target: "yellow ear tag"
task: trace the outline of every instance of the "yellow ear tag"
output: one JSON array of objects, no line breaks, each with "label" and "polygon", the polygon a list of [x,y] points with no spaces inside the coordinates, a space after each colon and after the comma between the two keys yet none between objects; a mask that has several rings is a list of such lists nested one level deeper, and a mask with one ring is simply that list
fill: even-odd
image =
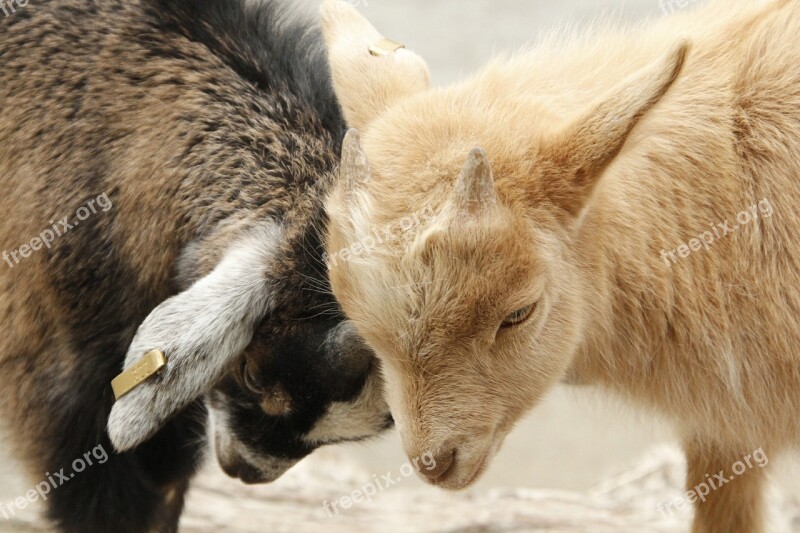
[{"label": "yellow ear tag", "polygon": [[153,350],[144,355],[139,361],[119,375],[111,382],[112,387],[116,400],[118,400],[148,379],[159,372],[167,363],[164,353],[158,350]]},{"label": "yellow ear tag", "polygon": [[370,54],[374,56],[385,56],[395,52],[400,49],[405,48],[404,44],[385,38],[380,41],[370,46],[369,49]]}]

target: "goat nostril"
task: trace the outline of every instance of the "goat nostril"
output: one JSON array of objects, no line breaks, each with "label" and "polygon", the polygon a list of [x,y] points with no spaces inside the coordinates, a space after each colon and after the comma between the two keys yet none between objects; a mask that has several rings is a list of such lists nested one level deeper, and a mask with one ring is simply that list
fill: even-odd
[{"label": "goat nostril", "polygon": [[430,480],[434,481],[441,478],[450,471],[455,462],[456,450],[454,449],[438,454],[434,457],[435,463],[430,469],[423,467],[420,471],[424,476]]}]

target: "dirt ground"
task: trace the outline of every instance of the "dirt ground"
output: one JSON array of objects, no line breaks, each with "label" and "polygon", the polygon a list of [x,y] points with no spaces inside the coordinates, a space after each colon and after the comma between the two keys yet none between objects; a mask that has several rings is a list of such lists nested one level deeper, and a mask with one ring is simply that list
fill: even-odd
[{"label": "dirt ground", "polygon": [[[186,533],[212,533],[309,532],[350,533],[380,531],[389,533],[557,532],[568,533],[631,532],[676,533],[687,530],[691,519],[689,506],[671,503],[680,498],[684,468],[680,451],[670,446],[655,447],[623,471],[587,491],[513,488],[499,489],[475,489],[459,493],[447,493],[431,488],[417,488],[413,481],[415,474],[399,465],[385,473],[392,484],[376,481],[378,477],[341,449],[333,448],[320,451],[272,485],[249,487],[225,477],[213,464],[194,483],[180,529]],[[775,491],[771,496],[772,516],[768,532],[800,531],[800,507],[797,500]],[[44,531],[48,527],[37,519],[37,508],[23,510],[13,521],[0,521],[0,533]],[[355,490],[363,496],[357,500]]]}]

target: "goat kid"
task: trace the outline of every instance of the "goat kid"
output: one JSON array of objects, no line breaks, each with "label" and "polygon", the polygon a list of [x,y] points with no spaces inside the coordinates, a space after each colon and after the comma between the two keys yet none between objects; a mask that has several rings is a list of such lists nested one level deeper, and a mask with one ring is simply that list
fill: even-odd
[{"label": "goat kid", "polygon": [[[5,328],[0,344],[2,419],[34,482],[61,471],[69,481],[48,494],[48,515],[63,532],[175,531],[181,511],[184,493],[205,449],[206,408],[212,416],[218,460],[227,473],[249,483],[272,481],[320,445],[370,437],[392,424],[374,357],[344,318],[330,291],[322,261],[323,199],[331,187],[345,126],[330,83],[322,36],[313,23],[291,16],[280,2],[161,0],[40,0],[36,7],[0,20],[0,82],[5,99],[0,113],[1,241],[8,250],[29,239],[36,251],[11,268],[0,268],[0,315]],[[114,404],[110,381],[153,348],[166,352],[169,362],[163,371]],[[108,451],[117,449],[106,461],[67,476],[70,461],[99,446]],[[70,228],[44,244],[34,239],[53,220],[71,212]],[[110,207],[87,215],[82,209],[101,192]]]},{"label": "goat kid", "polygon": [[[438,469],[425,473],[431,483],[455,490],[468,486],[480,476],[515,423],[558,381],[594,384],[662,414],[677,427],[688,457],[688,489],[758,448],[771,457],[800,443],[800,355],[800,244],[800,218],[794,214],[800,197],[800,1],[720,2],[631,31],[602,30],[571,44],[547,42],[520,56],[497,60],[471,79],[445,89],[429,90],[426,64],[409,49],[374,58],[367,49],[382,36],[347,3],[328,0],[323,7],[323,23],[335,84],[348,124],[363,131],[363,144],[354,131],[345,141],[341,179],[327,204],[329,216],[328,256],[361,240],[372,228],[389,226],[425,206],[438,214],[401,238],[379,243],[367,255],[329,265],[332,287],[345,312],[383,363],[389,403],[410,458],[433,450]],[[697,502],[694,531],[763,532],[763,494],[767,467],[749,472]],[[714,248],[666,265],[659,253],[744,210],[757,218],[716,242]],[[775,217],[758,217],[757,205],[768,205]]]}]

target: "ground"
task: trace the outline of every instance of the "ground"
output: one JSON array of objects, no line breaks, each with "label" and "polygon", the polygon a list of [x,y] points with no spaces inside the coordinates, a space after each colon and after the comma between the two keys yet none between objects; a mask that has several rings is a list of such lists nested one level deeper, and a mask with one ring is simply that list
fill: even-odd
[{"label": "ground", "polygon": [[[396,469],[386,478],[366,470],[340,448],[331,448],[317,453],[274,484],[257,487],[248,487],[227,478],[212,464],[198,480],[191,492],[181,527],[183,533],[240,533],[325,531],[330,533],[387,532],[421,533],[541,532],[581,533],[645,531],[659,533],[687,531],[691,517],[688,505],[680,509],[670,503],[681,497],[681,487],[684,467],[680,451],[666,445],[652,450],[625,471],[584,492],[536,489],[496,489],[449,493],[426,487],[406,487],[408,469]],[[774,493],[770,497],[775,517],[769,531],[800,531],[800,507],[797,500]],[[16,521],[0,521],[0,533],[43,531],[47,526],[37,522],[35,510],[26,510]],[[354,498],[353,491],[372,494],[369,501],[343,502],[342,497]],[[382,490],[388,479],[395,484]]]}]

